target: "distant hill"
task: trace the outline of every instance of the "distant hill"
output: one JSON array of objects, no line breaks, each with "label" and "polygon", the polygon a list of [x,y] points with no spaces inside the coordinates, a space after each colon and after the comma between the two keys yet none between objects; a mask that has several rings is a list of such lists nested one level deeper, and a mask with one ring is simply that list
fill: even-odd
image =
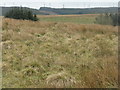
[{"label": "distant hill", "polygon": [[[25,9],[30,10],[34,13],[32,14],[43,15],[56,15],[56,13],[50,11],[46,11],[34,9],[26,7],[22,7]],[[14,8],[18,8],[16,7],[0,7],[0,11],[2,8],[2,15],[4,16],[6,13]]]},{"label": "distant hill", "polygon": [[[95,14],[106,13],[106,12],[110,13],[114,13],[118,11],[118,7],[114,7],[104,8],[54,8],[46,7],[42,7],[38,10],[39,9],[34,9],[26,7],[22,7],[25,9],[30,10],[35,14],[40,15],[58,15],[56,14],[61,15],[76,14]],[[9,11],[14,8],[18,8],[16,7],[0,7],[0,11],[2,8],[2,14],[3,16]]]},{"label": "distant hill", "polygon": [[119,7],[115,7],[103,8],[82,8],[84,9],[80,8],[82,9],[78,8],[59,8],[61,9],[57,8],[43,7],[42,6],[39,10],[49,11],[54,12],[58,14],[63,14],[61,15],[68,14],[96,14],[109,12],[107,13],[113,13],[117,12],[118,8]]}]

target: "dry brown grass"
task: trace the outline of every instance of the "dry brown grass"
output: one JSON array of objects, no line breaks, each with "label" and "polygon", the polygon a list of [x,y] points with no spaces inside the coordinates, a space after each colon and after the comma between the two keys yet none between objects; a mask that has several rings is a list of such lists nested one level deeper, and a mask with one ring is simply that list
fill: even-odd
[{"label": "dry brown grass", "polygon": [[47,84],[52,86],[58,88],[71,87],[76,84],[76,82],[75,78],[71,76],[67,73],[65,71],[61,71],[63,72],[60,72],[56,74],[49,75],[46,79],[46,82]]},{"label": "dry brown grass", "polygon": [[118,55],[118,32],[117,27],[111,26],[97,25],[93,24],[89,25],[69,23],[51,22],[39,22],[41,21],[36,22],[10,19],[3,19],[3,29],[2,33],[3,39],[2,38],[3,49],[3,87],[9,87],[14,88],[12,87],[23,88],[40,88],[51,87],[60,88],[65,87],[70,88],[114,88],[118,87],[118,63],[117,59]]}]

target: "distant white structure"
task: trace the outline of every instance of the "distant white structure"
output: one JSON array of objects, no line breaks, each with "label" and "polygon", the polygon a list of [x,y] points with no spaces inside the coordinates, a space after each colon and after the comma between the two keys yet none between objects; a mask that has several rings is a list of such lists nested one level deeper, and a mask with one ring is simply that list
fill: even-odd
[{"label": "distant white structure", "polygon": [[51,7],[51,3],[49,3],[49,7]]},{"label": "distant white structure", "polygon": [[4,8],[6,6],[5,2],[4,4]]},{"label": "distant white structure", "polygon": [[64,9],[64,5],[63,3],[63,7]]},{"label": "distant white structure", "polygon": [[45,3],[44,6],[45,8]]}]

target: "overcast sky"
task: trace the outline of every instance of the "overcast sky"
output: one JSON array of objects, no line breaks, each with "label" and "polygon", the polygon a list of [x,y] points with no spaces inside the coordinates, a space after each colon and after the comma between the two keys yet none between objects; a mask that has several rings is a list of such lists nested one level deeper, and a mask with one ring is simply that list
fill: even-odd
[{"label": "overcast sky", "polygon": [[114,7],[118,6],[118,4],[119,0],[0,0],[0,6],[22,6],[34,8],[40,9],[38,8],[46,6],[44,7],[62,8],[64,5],[64,8],[82,8],[97,7],[109,7],[114,6]]}]

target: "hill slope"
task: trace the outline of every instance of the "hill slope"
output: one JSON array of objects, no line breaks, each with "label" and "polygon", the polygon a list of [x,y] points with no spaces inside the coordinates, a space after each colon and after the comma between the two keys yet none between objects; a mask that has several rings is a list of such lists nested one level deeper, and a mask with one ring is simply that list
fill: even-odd
[{"label": "hill slope", "polygon": [[58,8],[60,9],[56,8],[44,7],[42,7],[38,10],[50,11],[54,12],[58,14],[96,14],[109,12],[107,13],[113,13],[117,12],[118,8],[116,7],[100,8],[82,8],[84,9],[76,8]]},{"label": "hill slope", "polygon": [[[25,7],[23,8],[26,9],[33,11],[33,13],[37,14],[38,15],[55,15],[59,14],[59,15],[74,14],[96,14],[110,12],[108,13],[113,13],[117,12],[118,8],[116,7],[102,8],[86,8],[82,9],[78,8],[58,8],[60,9],[55,8],[43,7],[42,6],[39,10]],[[0,7],[0,11],[2,8],[2,13],[3,17],[5,14],[6,13],[13,8],[18,8],[16,7]]]}]

